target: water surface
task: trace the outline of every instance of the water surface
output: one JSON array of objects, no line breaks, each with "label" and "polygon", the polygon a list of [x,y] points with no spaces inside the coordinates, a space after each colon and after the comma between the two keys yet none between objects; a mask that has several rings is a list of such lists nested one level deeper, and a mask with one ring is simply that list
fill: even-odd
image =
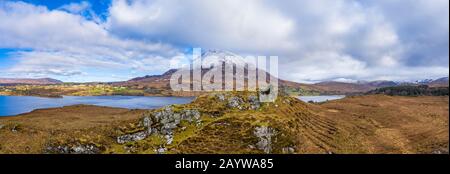
[{"label": "water surface", "polygon": [[341,99],[345,97],[345,95],[323,95],[319,96],[298,96],[299,99],[305,102],[311,102],[309,101],[316,102],[325,102],[327,101]]},{"label": "water surface", "polygon": [[52,108],[59,107],[81,104],[102,106],[123,108],[134,109],[152,109],[157,108],[168,105],[175,104],[183,104],[191,102],[194,98],[192,97],[158,97],[136,96],[63,96],[63,98],[49,98],[29,96],[0,96],[0,116],[10,116],[30,112],[36,109]]}]

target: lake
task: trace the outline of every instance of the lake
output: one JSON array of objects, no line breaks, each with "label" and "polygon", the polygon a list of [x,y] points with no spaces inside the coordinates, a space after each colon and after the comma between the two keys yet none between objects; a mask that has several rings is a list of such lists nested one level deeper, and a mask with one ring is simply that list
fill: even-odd
[{"label": "lake", "polygon": [[345,95],[323,95],[321,96],[298,96],[299,99],[305,102],[313,101],[314,102],[323,102],[331,100],[335,100],[345,98]]},{"label": "lake", "polygon": [[181,104],[190,103],[195,97],[164,97],[130,96],[63,96],[63,98],[49,98],[29,96],[0,96],[0,116],[10,116],[30,112],[36,109],[51,108],[67,106],[80,104],[113,107],[133,109],[152,109],[162,107],[167,105],[176,104]]}]

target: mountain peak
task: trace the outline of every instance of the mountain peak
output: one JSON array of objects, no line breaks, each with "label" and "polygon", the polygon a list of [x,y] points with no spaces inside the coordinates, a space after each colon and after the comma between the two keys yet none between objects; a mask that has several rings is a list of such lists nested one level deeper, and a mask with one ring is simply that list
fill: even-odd
[{"label": "mountain peak", "polygon": [[203,65],[219,64],[223,63],[228,64],[236,64],[236,66],[244,66],[246,65],[246,61],[239,55],[228,51],[213,49],[211,50],[209,50],[202,53],[202,61]]}]

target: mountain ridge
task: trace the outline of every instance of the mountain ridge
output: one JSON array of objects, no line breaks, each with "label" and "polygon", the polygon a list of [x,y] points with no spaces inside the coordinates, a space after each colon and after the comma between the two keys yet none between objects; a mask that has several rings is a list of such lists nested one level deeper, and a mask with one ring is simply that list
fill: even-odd
[{"label": "mountain ridge", "polygon": [[[417,80],[413,82],[400,82],[385,80],[365,81],[349,82],[329,81],[325,81],[312,84],[301,83],[282,79],[276,77],[279,81],[279,86],[288,91],[293,91],[310,94],[343,94],[364,93],[379,88],[404,85],[428,85],[432,87],[441,86],[448,86],[448,77],[439,78],[434,80],[430,79],[422,80]],[[137,77],[123,82],[115,83],[117,85],[131,86],[139,88],[159,88],[170,89],[170,81],[171,75],[177,71],[177,69],[171,69],[160,75],[149,75],[141,77]],[[217,59],[208,59],[206,63],[202,61],[203,65],[220,64],[234,64],[238,67],[243,67],[248,75],[248,70],[244,60],[238,59],[227,59],[228,56],[239,56],[231,52],[218,50],[209,50],[201,53],[203,58],[210,56]],[[207,68],[202,67],[202,75],[204,75],[203,70],[210,70]],[[270,73],[266,72],[267,76],[274,77]]]},{"label": "mountain ridge", "polygon": [[0,84],[8,85],[9,84],[13,85],[16,84],[20,84],[37,85],[45,85],[58,84],[62,84],[63,82],[59,80],[51,78],[0,78]]}]

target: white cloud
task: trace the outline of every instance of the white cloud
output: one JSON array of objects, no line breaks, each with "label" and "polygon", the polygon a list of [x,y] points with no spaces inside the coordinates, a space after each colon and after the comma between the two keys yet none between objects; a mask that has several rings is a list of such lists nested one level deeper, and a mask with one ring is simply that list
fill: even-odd
[{"label": "white cloud", "polygon": [[[448,34],[449,8],[447,0],[420,0],[413,2],[407,1],[373,0],[364,1],[356,0],[318,0],[310,1],[234,0],[213,1],[201,0],[178,1],[174,0],[113,0],[105,20],[96,19],[94,14],[84,14],[91,11],[89,3],[85,2],[69,4],[55,10],[19,2],[0,3],[0,34],[0,48],[30,48],[34,51],[16,53],[21,62],[12,69],[18,71],[27,69],[44,71],[46,67],[68,66],[67,73],[61,72],[63,68],[50,72],[68,75],[84,72],[86,68],[95,69],[128,69],[133,72],[161,71],[178,61],[167,60],[180,54],[178,50],[182,50],[186,47],[216,48],[246,55],[251,54],[256,55],[279,56],[281,77],[290,80],[306,82],[314,82],[324,80],[372,80],[387,79],[406,80],[411,78],[448,76]],[[52,60],[48,64],[38,60]]]},{"label": "white cloud", "polygon": [[157,0],[153,1],[139,0],[130,1],[122,0],[114,0],[110,10],[109,8],[110,15],[108,19],[108,29],[114,33],[126,37],[134,37],[155,40],[161,40],[172,43],[186,45],[196,46],[204,48],[218,48],[226,50],[239,51],[243,50],[248,51],[255,51],[279,49],[295,49],[295,43],[290,41],[290,37],[295,27],[292,20],[284,16],[279,12],[257,0],[250,0],[246,1],[236,0],[230,0],[218,2],[214,1],[194,0],[187,1],[165,0]]},{"label": "white cloud", "polygon": [[146,42],[127,39],[120,39],[112,35],[105,29],[103,25],[87,19],[80,15],[70,13],[58,10],[49,10],[45,7],[28,4],[21,2],[2,2],[0,5],[0,33],[4,33],[0,37],[0,47],[7,48],[13,48],[30,49],[33,51],[22,51],[14,54],[19,63],[10,69],[11,72],[21,75],[25,74],[52,75],[75,75],[82,74],[81,70],[86,68],[99,69],[132,69],[143,70],[143,67],[152,67],[145,70],[160,70],[164,68],[160,61],[148,61],[148,59],[159,58],[164,56],[169,57],[178,54],[176,49],[167,44]]},{"label": "white cloud", "polygon": [[59,9],[65,10],[69,12],[78,14],[90,9],[91,7],[90,3],[86,1],[83,1],[79,3],[72,3],[61,6]]}]

